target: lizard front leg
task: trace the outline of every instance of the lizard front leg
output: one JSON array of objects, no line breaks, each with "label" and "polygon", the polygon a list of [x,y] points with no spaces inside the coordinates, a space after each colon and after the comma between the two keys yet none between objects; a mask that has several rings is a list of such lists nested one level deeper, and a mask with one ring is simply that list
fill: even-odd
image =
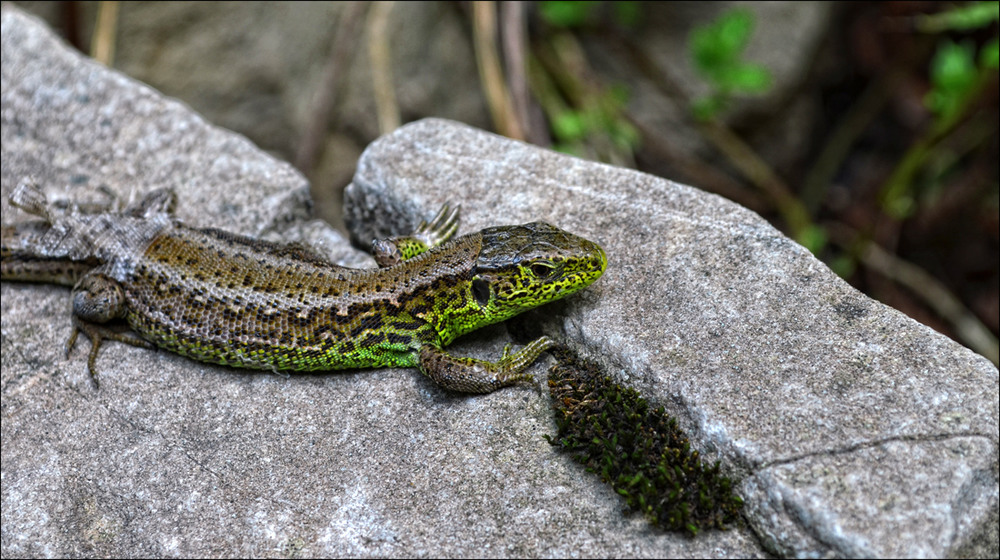
[{"label": "lizard front leg", "polygon": [[74,287],[72,296],[73,306],[73,331],[66,345],[66,353],[69,354],[75,344],[78,335],[81,331],[88,337],[92,345],[88,360],[88,369],[95,386],[99,386],[96,368],[96,358],[103,340],[108,339],[146,348],[155,348],[152,344],[136,336],[117,332],[104,325],[111,320],[124,317],[126,308],[123,290],[119,283],[99,272],[93,271],[82,277]]},{"label": "lizard front leg", "polygon": [[516,353],[510,354],[510,344],[504,349],[504,353],[500,360],[495,362],[452,356],[437,346],[429,344],[422,346],[420,350],[420,370],[442,388],[458,392],[471,393],[488,393],[524,381],[531,382],[534,376],[522,372],[529,366],[545,351],[555,345],[552,340],[544,336],[533,341]]}]

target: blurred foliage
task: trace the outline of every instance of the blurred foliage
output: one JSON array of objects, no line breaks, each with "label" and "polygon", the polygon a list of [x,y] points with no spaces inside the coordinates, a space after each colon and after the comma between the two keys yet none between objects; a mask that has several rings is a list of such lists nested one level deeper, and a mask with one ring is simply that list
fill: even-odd
[{"label": "blurred foliage", "polygon": [[925,98],[925,105],[939,117],[950,117],[960,109],[963,101],[975,84],[978,72],[975,60],[975,48],[971,41],[967,40],[960,43],[955,43],[946,39],[940,45],[931,63],[930,74],[933,88]]},{"label": "blurred foliage", "polygon": [[[997,70],[1000,57],[1000,38],[994,36],[980,49],[977,66],[974,44],[969,38],[957,44],[946,37],[942,39],[931,62],[930,75],[933,87],[925,99],[926,106],[939,117],[945,118],[952,117],[975,91],[977,80],[992,70]],[[978,2],[968,6],[960,7],[924,18],[919,28],[926,32],[941,32],[949,30],[972,30],[988,26],[997,21],[1000,2]]]},{"label": "blurred foliage", "polygon": [[619,25],[630,27],[637,24],[641,16],[641,9],[638,1],[627,0],[612,2],[605,2],[588,0],[576,1],[554,0],[538,2],[538,13],[545,22],[553,27],[566,29],[580,27],[592,23],[599,18],[599,11],[609,5],[612,11],[612,16]]},{"label": "blurred foliage", "polygon": [[[532,73],[529,83],[545,117],[554,148],[582,157],[627,166],[635,159],[671,161],[666,165],[656,162],[657,174],[683,169],[680,178],[758,210],[838,273],[873,296],[893,304],[901,293],[911,308],[925,307],[957,331],[980,334],[957,337],[989,357],[996,354],[996,311],[987,312],[993,334],[961,304],[946,304],[948,289],[921,268],[935,263],[926,261],[915,267],[898,255],[911,230],[944,235],[945,215],[966,212],[949,201],[977,197],[996,212],[997,198],[996,170],[982,169],[982,151],[996,142],[997,2],[906,4],[883,3],[839,8],[846,21],[832,20],[826,29],[841,50],[828,54],[843,65],[840,75],[828,79],[826,71],[802,76],[804,89],[793,95],[822,103],[821,87],[840,95],[858,96],[850,105],[835,108],[803,149],[795,171],[775,169],[748,139],[757,131],[743,123],[739,132],[729,127],[747,114],[727,114],[740,97],[774,94],[771,71],[746,56],[756,28],[754,5],[723,10],[715,19],[688,32],[686,54],[694,71],[707,83],[709,94],[691,100],[670,69],[657,67],[665,59],[639,40],[650,5],[633,3],[624,11],[607,2],[540,2],[531,35]],[[692,117],[684,122],[708,151],[695,157],[670,145],[672,139],[642,122],[629,103],[628,90],[595,72],[588,64],[588,54],[616,52],[615,61],[634,65],[621,70],[652,86]],[[735,176],[740,186],[714,190],[719,171]],[[972,246],[995,247],[995,234]],[[986,274],[996,277],[996,262],[988,261]],[[755,119],[780,119],[784,116],[755,114]],[[970,227],[991,228],[988,219]],[[923,100],[923,113],[911,100]],[[927,321],[926,310],[913,316]]]},{"label": "blurred foliage", "polygon": [[[553,149],[576,156],[619,165],[634,166],[634,152],[639,145],[640,135],[627,117],[629,90],[622,84],[614,83],[606,85],[599,82],[587,64],[585,53],[568,29],[581,26],[598,19],[598,12],[608,7],[608,2],[569,2],[551,1],[538,4],[540,18],[548,26],[532,47],[531,88],[549,123]],[[635,21],[638,16],[639,4],[635,2],[609,3],[614,6],[613,17],[624,25]]]},{"label": "blurred foliage", "polygon": [[946,11],[935,14],[921,14],[916,17],[917,29],[926,33],[937,33],[952,30],[970,30],[985,27],[1000,18],[1000,2],[990,1],[973,2],[963,6],[956,6]]},{"label": "blurred foliage", "polygon": [[639,135],[633,126],[623,117],[628,98],[628,90],[621,85],[609,87],[603,94],[596,96],[585,106],[579,109],[568,108],[558,113],[552,115],[552,131],[555,138],[554,149],[577,156],[586,155],[586,144],[597,138],[607,141],[619,151],[630,152],[638,145]]},{"label": "blurred foliage", "polygon": [[[926,178],[943,177],[929,168],[929,164],[942,161],[942,154],[936,152],[949,149],[941,144],[972,111],[986,86],[996,78],[999,38],[995,35],[981,47],[978,58],[973,40],[969,37],[957,43],[945,35],[939,40],[936,51],[930,62],[929,75],[932,87],[923,100],[934,117],[922,136],[915,141],[901,159],[883,187],[880,198],[884,213],[897,220],[909,219],[918,209],[917,199],[921,184],[934,186],[935,180],[920,182],[918,175],[923,171]],[[992,25],[997,21],[998,2],[980,2],[965,6],[955,7],[947,11],[917,19],[919,30],[937,32],[959,30],[967,32]]]},{"label": "blurred foliage", "polygon": [[696,28],[690,33],[688,45],[690,56],[695,68],[714,89],[711,95],[693,100],[692,109],[697,119],[706,120],[714,118],[728,106],[732,96],[740,94],[761,95],[772,89],[772,76],[764,66],[743,61],[743,56],[754,29],[754,14],[748,9],[733,9],[723,13],[716,21]]},{"label": "blurred foliage", "polygon": [[538,7],[540,16],[549,24],[556,27],[572,28],[581,26],[593,17],[594,11],[602,2],[590,0],[572,1],[558,0],[540,1]]},{"label": "blurred foliage", "polygon": [[1000,67],[1000,38],[994,37],[983,48],[980,53],[980,65],[984,68],[996,70]]},{"label": "blurred foliage", "polygon": [[605,87],[565,69],[567,60],[579,62],[585,59],[566,30],[591,24],[599,20],[602,11],[610,7],[612,16],[617,23],[624,26],[634,25],[640,17],[639,2],[557,1],[543,1],[538,4],[539,17],[552,29],[547,33],[549,40],[543,45],[537,45],[535,50],[541,59],[541,66],[535,66],[533,87],[549,122],[553,141],[553,149],[573,155],[616,164],[626,164],[633,161],[633,153],[639,142],[639,134],[625,116],[629,94],[625,85],[615,84]]}]

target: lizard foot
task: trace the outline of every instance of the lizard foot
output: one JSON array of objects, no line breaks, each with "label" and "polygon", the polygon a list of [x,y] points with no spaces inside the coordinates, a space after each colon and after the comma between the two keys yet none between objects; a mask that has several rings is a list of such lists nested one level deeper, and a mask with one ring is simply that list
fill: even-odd
[{"label": "lizard foot", "polygon": [[65,348],[65,355],[68,357],[76,342],[79,333],[83,332],[91,342],[91,348],[88,358],[88,370],[95,387],[99,388],[99,384],[96,366],[96,358],[103,340],[113,340],[139,347],[153,349],[155,345],[133,334],[121,333],[103,325],[87,322],[75,316],[73,316],[73,329]]}]

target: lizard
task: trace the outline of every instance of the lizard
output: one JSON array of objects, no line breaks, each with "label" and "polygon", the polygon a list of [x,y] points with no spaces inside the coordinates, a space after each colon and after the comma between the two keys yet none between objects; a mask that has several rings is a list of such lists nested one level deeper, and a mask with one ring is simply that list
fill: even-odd
[{"label": "lizard", "polygon": [[[417,368],[444,390],[480,394],[534,379],[525,370],[555,342],[544,335],[512,353],[510,343],[496,362],[452,355],[444,348],[459,336],[577,292],[594,282],[605,270],[608,261],[600,245],[543,222],[487,228],[456,238],[460,208],[445,204],[430,222],[422,221],[411,235],[374,241],[372,249],[378,268],[339,267],[301,244],[280,244],[215,229],[186,226],[174,216],[176,197],[171,190],[158,189],[120,211],[83,212],[77,209],[59,212],[36,183],[24,179],[9,196],[10,204],[39,218],[2,227],[0,280],[54,283],[72,287],[72,332],[65,348],[68,357],[81,331],[91,342],[87,371],[98,387],[97,356],[104,339],[149,348],[159,347],[207,363],[278,372],[390,367]],[[129,330],[112,327],[123,321]]]}]

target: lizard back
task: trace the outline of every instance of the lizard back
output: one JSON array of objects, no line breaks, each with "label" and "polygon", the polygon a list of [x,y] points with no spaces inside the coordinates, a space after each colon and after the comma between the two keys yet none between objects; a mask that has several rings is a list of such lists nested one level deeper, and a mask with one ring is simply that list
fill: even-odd
[{"label": "lizard back", "polygon": [[426,317],[440,307],[439,298],[447,298],[449,306],[468,306],[460,291],[461,283],[467,283],[480,246],[480,234],[467,235],[393,267],[378,269],[353,269],[336,266],[297,246],[273,244],[214,229],[197,229],[176,225],[155,236],[135,261],[127,278],[119,280],[125,288],[128,312],[126,318],[133,329],[160,346],[205,361],[251,368],[302,371],[362,367],[416,365],[415,350],[438,335]]}]

